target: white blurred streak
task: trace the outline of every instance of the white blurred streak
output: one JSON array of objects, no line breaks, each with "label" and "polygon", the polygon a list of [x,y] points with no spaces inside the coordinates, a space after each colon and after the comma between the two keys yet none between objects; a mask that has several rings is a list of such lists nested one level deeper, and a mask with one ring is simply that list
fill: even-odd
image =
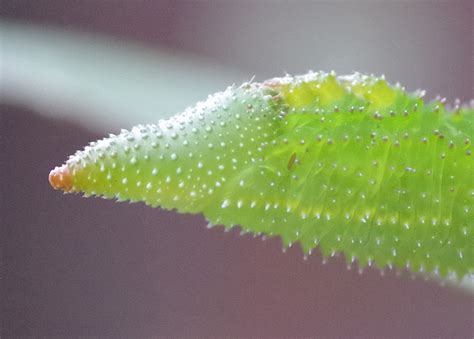
[{"label": "white blurred streak", "polygon": [[225,89],[226,85],[246,81],[248,77],[237,71],[217,66],[193,56],[184,56],[176,52],[145,48],[138,44],[131,44],[115,39],[62,31],[36,26],[26,26],[10,22],[0,22],[1,42],[0,103],[26,107],[46,116],[73,121],[91,130],[102,132],[113,132],[121,128],[128,128],[139,123],[152,123],[175,114],[198,101],[206,98],[208,94]]}]

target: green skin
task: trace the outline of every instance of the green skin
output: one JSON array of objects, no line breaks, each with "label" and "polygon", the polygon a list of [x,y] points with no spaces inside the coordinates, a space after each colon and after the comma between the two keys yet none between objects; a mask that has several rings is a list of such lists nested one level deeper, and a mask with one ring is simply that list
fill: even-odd
[{"label": "green skin", "polygon": [[361,267],[374,263],[378,266],[408,267],[415,272],[431,272],[444,276],[454,272],[459,279],[467,273],[473,273],[474,213],[474,158],[471,141],[474,134],[474,109],[463,108],[449,113],[439,101],[425,104],[419,95],[406,93],[402,88],[389,85],[384,79],[356,74],[344,77],[323,73],[311,73],[303,76],[272,79],[262,84],[250,83],[218,93],[177,116],[154,125],[140,126],[94,143],[72,156],[66,164],[72,179],[72,191],[121,200],[143,201],[147,204],[186,213],[201,213],[213,224],[221,224],[228,228],[239,224],[245,232],[281,237],[285,247],[297,242],[309,253],[318,245],[325,256],[342,251],[349,261],[357,259]]}]

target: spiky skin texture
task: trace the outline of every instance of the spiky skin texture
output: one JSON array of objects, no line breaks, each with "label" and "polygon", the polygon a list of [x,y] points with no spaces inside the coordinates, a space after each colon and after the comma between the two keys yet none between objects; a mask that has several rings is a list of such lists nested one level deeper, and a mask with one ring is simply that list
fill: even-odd
[{"label": "spiky skin texture", "polygon": [[453,272],[460,278],[473,271],[474,215],[474,162],[471,142],[474,132],[474,110],[466,107],[448,113],[440,101],[425,104],[418,93],[406,93],[402,87],[389,85],[384,79],[358,74],[342,77],[324,73],[310,73],[303,76],[271,79],[263,83],[246,83],[239,87],[230,87],[176,116],[153,125],[140,126],[91,144],[71,157],[63,168],[71,184],[65,190],[120,200],[143,201],[147,204],[186,213],[201,213],[213,224],[221,224],[228,228],[239,225],[247,232],[281,237],[285,247],[298,241],[306,253],[319,245],[324,255],[342,251],[349,260],[358,260],[361,267],[367,265],[407,267],[416,272],[434,272],[444,276]]}]

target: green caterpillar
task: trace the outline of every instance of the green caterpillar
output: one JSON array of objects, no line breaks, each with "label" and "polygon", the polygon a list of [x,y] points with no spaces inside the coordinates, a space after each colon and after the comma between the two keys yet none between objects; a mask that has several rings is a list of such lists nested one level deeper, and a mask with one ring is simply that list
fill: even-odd
[{"label": "green caterpillar", "polygon": [[319,72],[293,77],[275,78],[262,83],[245,83],[239,87],[232,86],[175,116],[152,125],[142,125],[90,144],[50,173],[50,182],[54,188],[125,201],[142,201],[151,206],[177,210],[183,213],[201,213],[213,224],[223,224],[227,229],[239,224],[243,231],[269,236],[280,236],[285,247],[299,242],[306,254],[319,246],[324,256],[342,251],[349,261],[358,260],[360,267],[368,265],[406,267],[415,272],[427,272],[446,276],[451,273],[459,278],[473,272],[474,208],[474,162],[471,142],[474,132],[474,109],[467,107],[456,107],[448,113],[442,101],[423,102],[421,93],[408,93],[399,86],[391,86],[382,78],[358,74],[343,76]]}]

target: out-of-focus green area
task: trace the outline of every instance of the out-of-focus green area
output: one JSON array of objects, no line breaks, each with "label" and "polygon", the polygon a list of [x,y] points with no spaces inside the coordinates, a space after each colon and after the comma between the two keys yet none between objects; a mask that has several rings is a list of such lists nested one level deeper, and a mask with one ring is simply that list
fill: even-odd
[{"label": "out-of-focus green area", "polygon": [[237,71],[222,67],[201,59],[183,55],[169,50],[150,49],[140,45],[105,37],[88,35],[36,26],[26,26],[8,22],[0,22],[1,42],[1,82],[0,101],[3,103],[22,106],[51,117],[71,120],[97,132],[113,132],[120,128],[128,128],[139,123],[151,123],[178,113],[188,106],[206,98],[208,94],[221,90],[236,81],[245,81],[247,76]]}]

